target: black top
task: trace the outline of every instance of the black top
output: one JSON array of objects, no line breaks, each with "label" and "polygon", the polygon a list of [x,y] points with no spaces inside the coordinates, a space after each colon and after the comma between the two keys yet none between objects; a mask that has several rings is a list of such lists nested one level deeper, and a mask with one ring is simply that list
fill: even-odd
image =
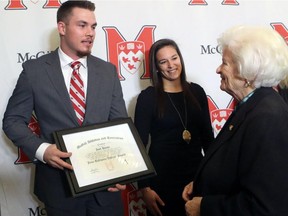
[{"label": "black top", "polygon": [[185,125],[184,93],[183,92],[175,93],[167,93],[164,98],[165,104],[165,110],[163,118],[159,119],[157,111],[156,93],[154,87],[149,87],[141,92],[137,100],[135,115],[135,125],[144,144],[148,145],[149,133],[151,136],[151,145],[149,151],[149,155],[158,175],[152,179],[140,181],[138,183],[139,188],[150,186],[155,189],[171,187],[181,190],[188,183],[192,181],[198,165],[203,157],[202,153],[202,149],[206,150],[213,139],[213,133],[209,114],[207,98],[203,88],[196,84],[191,83],[191,91],[197,100],[201,108],[200,109],[190,101],[186,101],[187,107],[187,128],[191,134],[191,142],[188,144],[183,140],[182,135],[184,129],[183,125],[175,108],[169,99],[168,94],[179,112]]}]

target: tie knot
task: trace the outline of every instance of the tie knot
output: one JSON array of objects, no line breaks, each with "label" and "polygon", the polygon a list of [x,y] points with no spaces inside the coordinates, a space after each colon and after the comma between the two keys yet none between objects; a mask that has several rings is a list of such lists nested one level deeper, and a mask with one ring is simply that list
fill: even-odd
[{"label": "tie knot", "polygon": [[71,67],[73,70],[78,70],[81,64],[79,61],[74,61],[76,62],[72,62]]}]

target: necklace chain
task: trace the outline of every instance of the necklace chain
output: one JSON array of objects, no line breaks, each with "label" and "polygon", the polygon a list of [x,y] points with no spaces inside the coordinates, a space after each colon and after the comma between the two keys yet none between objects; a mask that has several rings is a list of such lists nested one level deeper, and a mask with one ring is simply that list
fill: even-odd
[{"label": "necklace chain", "polygon": [[187,111],[186,104],[185,95],[184,98],[184,102],[185,118],[185,125],[179,111],[178,110],[175,105],[168,92],[167,93],[168,97],[170,101],[177,113],[184,128],[186,131],[187,123]]},{"label": "necklace chain", "polygon": [[190,143],[191,139],[191,133],[186,129],[187,123],[187,109],[186,104],[185,95],[183,95],[184,97],[184,102],[185,118],[185,125],[184,123],[180,114],[180,113],[173,102],[173,101],[170,96],[168,92],[167,93],[168,97],[173,106],[177,113],[184,128],[184,131],[182,133],[182,137],[184,141],[188,144]]}]

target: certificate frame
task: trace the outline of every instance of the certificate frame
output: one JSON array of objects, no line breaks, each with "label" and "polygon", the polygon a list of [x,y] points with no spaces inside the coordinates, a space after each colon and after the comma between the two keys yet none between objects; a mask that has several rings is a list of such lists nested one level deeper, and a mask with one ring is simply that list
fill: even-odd
[{"label": "certificate frame", "polygon": [[76,197],[106,189],[110,187],[115,187],[115,184],[125,184],[134,182],[138,180],[157,175],[155,169],[148,155],[145,147],[131,118],[128,117],[91,125],[56,131],[53,134],[58,149],[65,152],[72,152],[72,157],[63,159],[73,166],[73,170],[64,169],[71,192],[72,197]]}]

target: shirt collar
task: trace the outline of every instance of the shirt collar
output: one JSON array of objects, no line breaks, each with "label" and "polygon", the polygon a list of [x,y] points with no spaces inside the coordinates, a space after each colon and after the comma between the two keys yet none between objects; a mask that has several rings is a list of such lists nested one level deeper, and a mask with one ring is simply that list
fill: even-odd
[{"label": "shirt collar", "polygon": [[238,110],[241,105],[243,104],[255,93],[256,89],[255,89],[247,95],[235,106],[234,111]]},{"label": "shirt collar", "polygon": [[[58,52],[60,60],[61,68],[63,68],[67,66],[70,66],[71,62],[75,61],[74,60],[62,51],[62,50],[59,46]],[[85,68],[87,68],[87,56],[85,56],[83,57],[78,59],[77,61],[81,62],[82,66]]]}]

